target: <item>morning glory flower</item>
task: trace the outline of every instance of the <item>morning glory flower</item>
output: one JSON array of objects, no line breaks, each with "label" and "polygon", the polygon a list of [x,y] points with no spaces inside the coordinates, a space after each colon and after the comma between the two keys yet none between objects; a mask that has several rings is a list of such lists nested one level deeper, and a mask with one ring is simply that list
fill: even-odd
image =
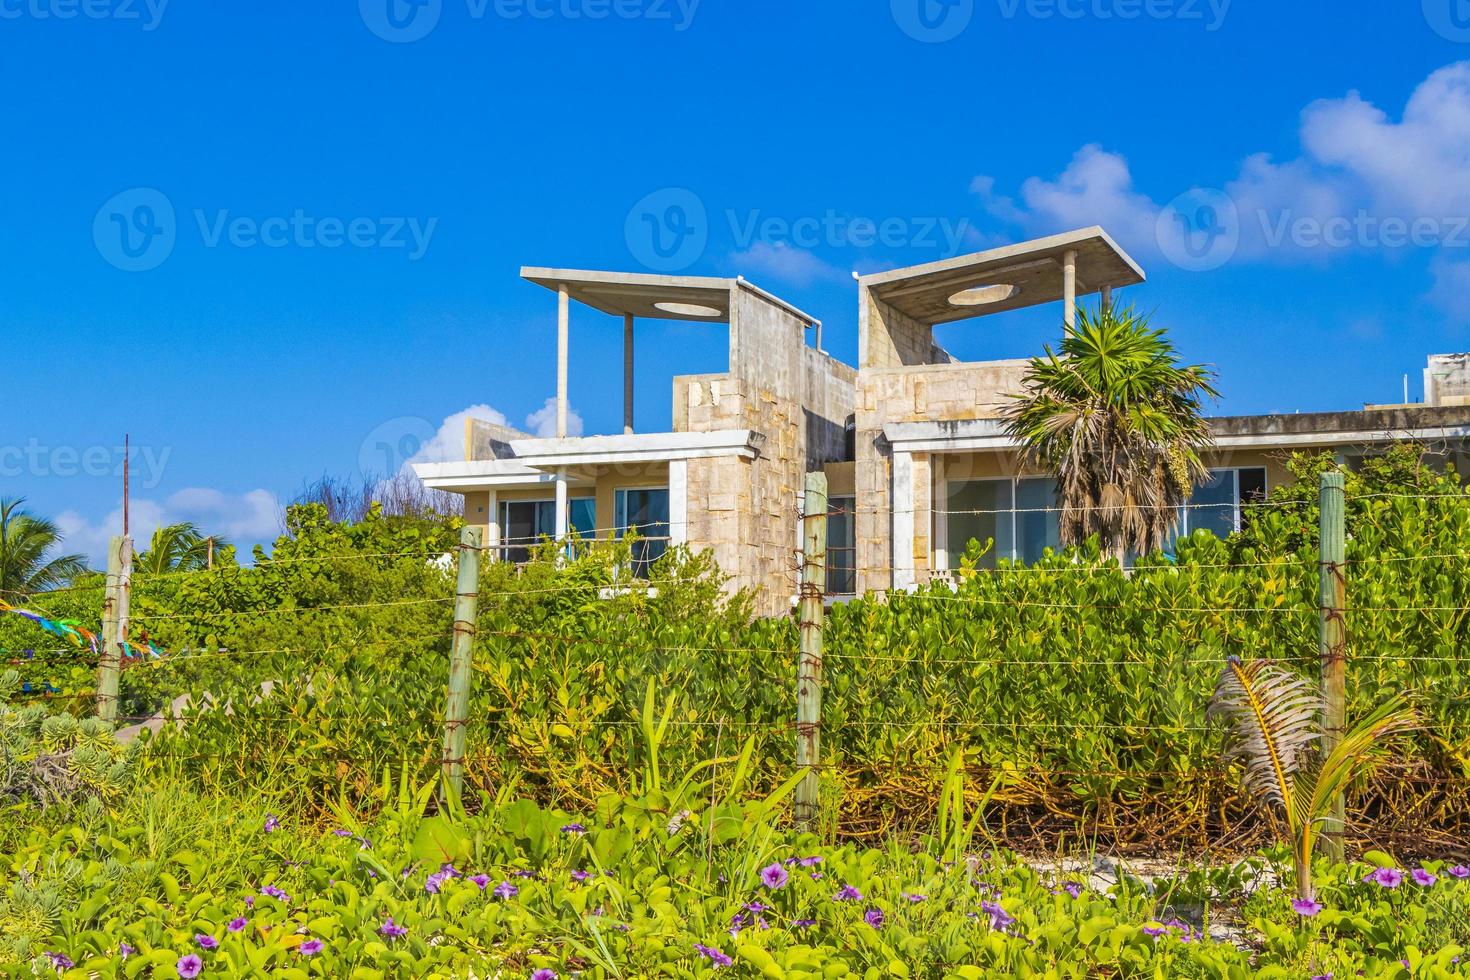
[{"label": "morning glory flower", "polygon": [[351,831],[339,828],[332,831],[333,835],[342,838],[353,837]]},{"label": "morning glory flower", "polygon": [[801,929],[808,928],[816,925],[818,920],[812,919],[799,919],[793,921],[791,924],[792,928]]},{"label": "morning glory flower", "polygon": [[119,943],[119,952],[121,959],[125,960],[136,951],[134,947],[130,946],[126,941]]},{"label": "morning glory flower", "polygon": [[789,873],[779,864],[773,864],[761,869],[759,875],[762,883],[767,889],[777,890],[785,886],[789,879]]},{"label": "morning glory flower", "polygon": [[272,814],[267,814],[264,821],[263,828],[264,832],[269,833],[277,831],[280,825],[278,819]]},{"label": "morning glory flower", "polygon": [[862,893],[856,888],[850,885],[844,884],[838,891],[834,897],[833,901],[860,901],[863,897]]},{"label": "morning glory flower", "polygon": [[248,924],[248,919],[242,916],[232,919],[227,925],[227,930],[232,933],[238,933],[244,930]]},{"label": "morning glory flower", "polygon": [[1333,980],[1333,974],[1329,973],[1325,973],[1327,974],[1315,975],[1310,980]]},{"label": "morning glory flower", "polygon": [[438,894],[445,878],[442,872],[429,875],[425,882],[425,891],[430,894]]},{"label": "morning glory flower", "polygon": [[291,897],[282,890],[274,886],[267,885],[261,889],[261,894],[275,899],[284,903],[289,903]]},{"label": "morning glory flower", "polygon": [[581,835],[586,833],[587,829],[583,824],[574,822],[566,824],[560,828],[560,832],[564,834]]},{"label": "morning glory flower", "polygon": [[49,951],[45,953],[54,969],[59,973],[74,966],[74,962],[64,954]]},{"label": "morning glory flower", "polygon": [[198,955],[190,953],[182,957],[177,961],[176,968],[179,977],[189,980],[198,976],[202,969],[202,960]]},{"label": "morning glory flower", "polygon": [[710,960],[713,966],[717,968],[731,966],[733,963],[733,959],[716,948],[696,943],[694,947],[695,951]]},{"label": "morning glory flower", "polygon": [[590,873],[583,870],[578,869],[572,871],[570,874],[571,879],[576,882],[584,882],[588,880],[593,876]]},{"label": "morning glory flower", "polygon": [[1292,907],[1300,916],[1309,918],[1316,916],[1321,910],[1323,906],[1311,899],[1296,899],[1292,901]]},{"label": "morning glory flower", "polygon": [[306,956],[314,955],[324,949],[325,945],[323,941],[319,939],[312,938],[305,941],[299,946],[298,951],[301,955]]},{"label": "morning glory flower", "polygon": [[1447,873],[1453,877],[1459,879],[1463,879],[1470,878],[1470,867],[1462,865],[1456,865],[1447,869]]},{"label": "morning glory flower", "polygon": [[999,903],[982,901],[981,908],[990,917],[992,929],[1002,931],[1014,924],[1015,919],[1007,913]]},{"label": "morning glory flower", "polygon": [[546,968],[542,968],[533,972],[531,976],[531,980],[557,980],[558,976],[553,970]]},{"label": "morning glory flower", "polygon": [[402,937],[408,933],[408,929],[394,922],[393,918],[389,916],[380,927],[378,931],[381,935],[391,939]]},{"label": "morning glory flower", "polygon": [[205,950],[213,950],[217,948],[219,944],[217,939],[210,935],[206,934],[196,934],[195,939],[198,945]]},{"label": "morning glory flower", "polygon": [[483,892],[488,885],[490,880],[489,876],[482,874],[478,874],[471,877],[469,880],[476,885]]},{"label": "morning glory flower", "polygon": [[1437,876],[1422,868],[1416,868],[1411,871],[1410,876],[1414,883],[1422,887],[1429,887],[1435,884],[1438,880]]},{"label": "morning glory flower", "polygon": [[1164,925],[1147,925],[1142,927],[1141,931],[1146,935],[1156,938],[1165,934],[1168,930]]},{"label": "morning glory flower", "polygon": [[874,929],[878,929],[882,928],[884,921],[884,915],[881,909],[874,907],[866,910],[863,916],[864,922]]},{"label": "morning glory flower", "polygon": [[918,903],[926,900],[926,896],[919,893],[911,893],[905,892],[901,894],[903,898],[911,903]]},{"label": "morning glory flower", "polygon": [[501,882],[493,891],[494,896],[501,899],[508,899],[516,896],[519,892],[518,887],[508,882]]},{"label": "morning glory flower", "polygon": [[1078,898],[1083,890],[1083,885],[1075,881],[1068,881],[1062,884],[1063,890],[1073,899]]},{"label": "morning glory flower", "polygon": [[1395,868],[1379,868],[1364,877],[1364,881],[1374,883],[1384,888],[1392,889],[1399,887],[1403,880],[1403,874]]},{"label": "morning glory flower", "polygon": [[812,867],[822,863],[824,858],[820,856],[810,856],[799,859],[797,863],[803,867]]}]

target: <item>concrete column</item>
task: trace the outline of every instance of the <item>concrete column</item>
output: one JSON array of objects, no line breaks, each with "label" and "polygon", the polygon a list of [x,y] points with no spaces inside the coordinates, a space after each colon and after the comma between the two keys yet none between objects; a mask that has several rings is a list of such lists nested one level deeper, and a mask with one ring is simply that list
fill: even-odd
[{"label": "concrete column", "polygon": [[567,434],[568,412],[568,363],[569,331],[569,296],[566,286],[560,286],[558,290],[557,372],[556,433],[557,438],[565,438]]},{"label": "concrete column", "polygon": [[624,320],[624,432],[631,435],[634,431],[634,315],[626,314]]},{"label": "concrete column", "polygon": [[487,519],[483,541],[488,556],[491,561],[499,561],[501,557],[499,550],[501,537],[497,490],[488,490],[486,507],[487,513]]},{"label": "concrete column", "polygon": [[569,486],[567,474],[565,469],[558,469],[555,484],[555,517],[554,532],[556,540],[560,543],[568,535],[570,527],[569,514]]},{"label": "concrete column", "polygon": [[668,465],[670,541],[671,545],[688,544],[688,460],[670,460]]},{"label": "concrete column", "polygon": [[1111,309],[1112,303],[1112,286],[1106,285],[1101,288],[1100,296],[1101,298],[1100,308],[1105,312]]},{"label": "concrete column", "polygon": [[1076,295],[1076,271],[1077,251],[1069,250],[1064,254],[1063,267],[1063,285],[1064,323],[1068,328],[1075,327]]},{"label": "concrete column", "polygon": [[914,562],[915,524],[914,461],[911,453],[895,451],[893,455],[891,504],[892,508],[892,549],[893,585],[896,590],[912,587],[916,581]]}]

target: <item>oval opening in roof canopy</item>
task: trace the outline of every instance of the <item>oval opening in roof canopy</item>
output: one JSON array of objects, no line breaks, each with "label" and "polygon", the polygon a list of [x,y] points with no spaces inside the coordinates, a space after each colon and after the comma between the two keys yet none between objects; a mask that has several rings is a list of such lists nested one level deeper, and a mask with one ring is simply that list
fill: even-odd
[{"label": "oval opening in roof canopy", "polygon": [[980,306],[998,303],[1016,296],[1020,291],[1020,287],[1010,284],[996,284],[966,289],[951,296],[949,302],[955,306]]},{"label": "oval opening in roof canopy", "polygon": [[705,318],[718,317],[723,316],[723,311],[715,308],[699,305],[674,302],[658,302],[653,304],[656,309],[678,316]]}]

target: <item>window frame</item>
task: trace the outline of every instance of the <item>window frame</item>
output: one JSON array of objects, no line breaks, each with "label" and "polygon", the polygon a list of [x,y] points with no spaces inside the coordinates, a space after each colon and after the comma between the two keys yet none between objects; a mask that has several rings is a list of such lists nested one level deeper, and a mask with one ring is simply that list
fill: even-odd
[{"label": "window frame", "polygon": [[[553,525],[554,519],[555,496],[524,499],[501,499],[497,501],[496,521],[497,525],[497,542],[495,550],[500,561],[511,562],[510,551],[524,551],[529,561],[530,552],[540,544],[541,538],[548,535],[536,535],[534,540],[527,541],[518,539],[513,543],[509,542],[508,534],[507,507],[514,505],[527,505],[538,506],[550,503],[553,508]],[[570,511],[572,503],[578,501],[588,501],[592,502],[595,525],[597,498],[595,494],[588,495],[568,496],[569,523],[570,527]],[[594,539],[598,530],[595,526],[585,530],[577,529],[577,537],[584,540]],[[523,564],[518,561],[513,564]]]},{"label": "window frame", "polygon": [[[1245,527],[1245,504],[1241,490],[1241,481],[1240,474],[1244,471],[1260,471],[1262,476],[1261,483],[1263,496],[1270,493],[1269,468],[1263,464],[1231,467],[1211,467],[1206,469],[1211,478],[1216,474],[1228,472],[1234,474],[1234,497],[1232,511],[1232,526],[1231,533],[1237,533]],[[1194,529],[1189,527],[1190,512],[1194,509],[1192,493],[1190,502],[1180,507],[1180,521],[1174,535],[1174,541],[1192,534]],[[1221,505],[1209,504],[1200,506],[1216,507]]]}]

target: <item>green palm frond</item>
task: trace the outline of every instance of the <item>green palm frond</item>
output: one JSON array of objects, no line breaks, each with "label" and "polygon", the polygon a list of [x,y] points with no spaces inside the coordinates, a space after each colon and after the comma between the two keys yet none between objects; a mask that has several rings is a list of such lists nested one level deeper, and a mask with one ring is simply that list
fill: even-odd
[{"label": "green palm frond", "polygon": [[64,587],[77,577],[88,571],[85,559],[81,555],[52,554],[63,538],[59,528],[54,522],[33,515],[22,509],[24,498],[0,499],[0,588],[13,597]]}]

